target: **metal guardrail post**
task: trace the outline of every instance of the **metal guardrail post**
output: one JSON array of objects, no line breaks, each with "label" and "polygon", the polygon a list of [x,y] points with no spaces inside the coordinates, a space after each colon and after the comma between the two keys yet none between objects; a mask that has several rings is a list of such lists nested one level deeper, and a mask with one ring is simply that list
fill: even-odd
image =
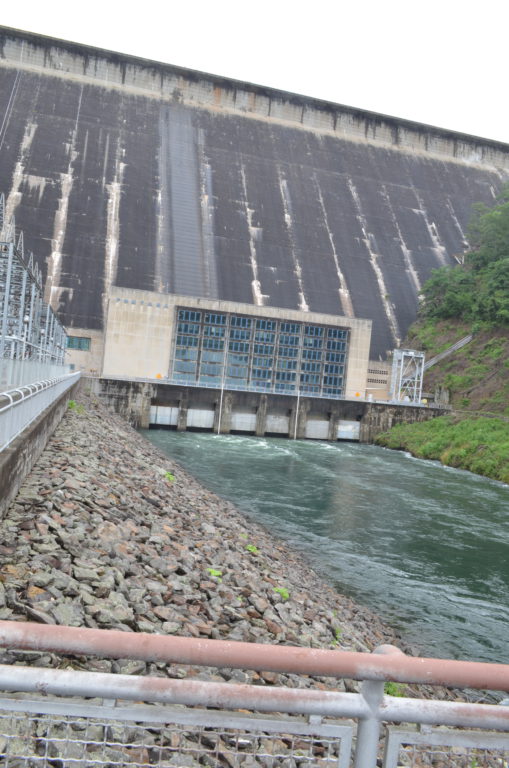
[{"label": "metal guardrail post", "polygon": [[[367,717],[360,719],[357,732],[357,737],[354,768],[376,768],[382,716],[380,711],[384,695],[384,682],[366,680],[362,683],[360,692],[371,714]],[[376,648],[373,653],[379,655],[392,655],[404,657],[403,651],[394,646],[386,644]]]},{"label": "metal guardrail post", "polygon": [[371,713],[369,717],[360,719],[357,732],[354,768],[376,768],[377,760],[378,747],[380,735],[380,717],[379,710],[382,703],[384,692],[384,682],[364,681],[361,686],[361,695],[368,706]]}]

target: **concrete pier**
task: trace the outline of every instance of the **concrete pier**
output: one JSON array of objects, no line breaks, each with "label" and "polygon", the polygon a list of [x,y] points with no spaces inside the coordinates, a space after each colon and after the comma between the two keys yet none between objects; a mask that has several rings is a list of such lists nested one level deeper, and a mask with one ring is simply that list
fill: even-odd
[{"label": "concrete pier", "polygon": [[196,387],[180,387],[175,385],[110,379],[91,379],[85,379],[84,386],[135,426],[146,428],[150,426],[172,428],[181,431],[192,429],[226,434],[243,432],[261,437],[267,434],[300,439],[321,439],[334,442],[340,439],[356,440],[363,443],[373,443],[377,435],[400,423],[428,420],[444,413],[443,409],[390,403],[375,403],[362,400],[340,400],[224,390],[222,396],[219,390]]}]

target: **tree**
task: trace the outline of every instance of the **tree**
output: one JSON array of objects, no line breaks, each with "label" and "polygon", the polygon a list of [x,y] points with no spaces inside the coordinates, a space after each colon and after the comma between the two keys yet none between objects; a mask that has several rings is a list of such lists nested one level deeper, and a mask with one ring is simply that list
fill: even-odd
[{"label": "tree", "polygon": [[422,302],[420,312],[423,317],[442,318],[456,317],[469,321],[479,320],[492,323],[509,324],[509,184],[503,188],[497,199],[498,203],[492,209],[481,203],[474,205],[468,232],[471,249],[467,252],[464,264],[433,270],[431,278],[424,285],[421,292]]}]

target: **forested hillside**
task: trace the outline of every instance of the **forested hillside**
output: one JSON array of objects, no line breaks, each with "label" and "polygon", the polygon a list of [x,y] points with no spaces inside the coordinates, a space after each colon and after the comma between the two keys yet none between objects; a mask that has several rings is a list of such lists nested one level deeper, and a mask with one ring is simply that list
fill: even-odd
[{"label": "forested hillside", "polygon": [[458,258],[459,264],[434,271],[430,280],[424,285],[418,321],[411,327],[405,346],[425,350],[428,360],[470,333],[474,334],[471,342],[429,369],[424,378],[424,391],[434,393],[439,386],[448,390],[453,413],[427,422],[395,428],[378,439],[379,445],[408,450],[418,457],[441,460],[445,464],[470,470],[509,483],[509,187],[505,187],[492,209],[480,204],[475,206],[469,230],[470,249]]}]

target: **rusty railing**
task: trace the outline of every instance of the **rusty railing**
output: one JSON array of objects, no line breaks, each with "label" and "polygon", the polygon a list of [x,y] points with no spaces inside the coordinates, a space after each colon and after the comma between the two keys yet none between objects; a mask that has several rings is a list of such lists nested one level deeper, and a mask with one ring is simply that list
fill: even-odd
[{"label": "rusty railing", "polygon": [[[509,665],[407,657],[394,646],[382,646],[372,654],[179,637],[0,621],[0,646],[16,652],[15,663],[0,665],[0,752],[5,768],[117,766],[144,768],[151,766],[223,767],[304,768],[311,766],[370,768],[382,764],[384,768],[437,765],[466,768],[509,766],[509,706],[385,695],[386,681],[509,692]],[[38,657],[49,652],[74,656],[140,660],[163,663],[290,673],[362,680],[359,694],[325,690],[214,682],[202,680],[90,672],[73,669],[71,659],[59,670],[34,665]],[[31,651],[31,666],[21,666],[18,654]]]}]

